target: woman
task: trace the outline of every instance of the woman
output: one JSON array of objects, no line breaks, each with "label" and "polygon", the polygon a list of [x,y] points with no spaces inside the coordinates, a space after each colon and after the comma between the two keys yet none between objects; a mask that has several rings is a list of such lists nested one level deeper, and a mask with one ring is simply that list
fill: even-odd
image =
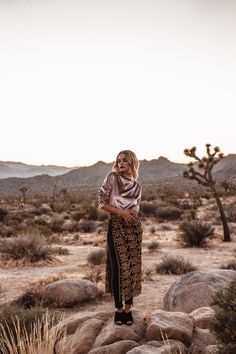
[{"label": "woman", "polygon": [[[131,307],[133,304],[133,297],[141,294],[141,254],[142,228],[138,213],[142,189],[140,184],[137,180],[138,174],[139,162],[134,152],[127,150],[122,150],[117,156],[111,171],[106,177],[99,191],[98,201],[99,207],[109,213],[109,218],[107,238],[107,253],[106,276],[106,292],[111,293],[114,297],[116,310],[114,320],[117,325],[124,323],[131,326],[133,322]],[[125,300],[125,308],[123,305],[123,300]]]}]

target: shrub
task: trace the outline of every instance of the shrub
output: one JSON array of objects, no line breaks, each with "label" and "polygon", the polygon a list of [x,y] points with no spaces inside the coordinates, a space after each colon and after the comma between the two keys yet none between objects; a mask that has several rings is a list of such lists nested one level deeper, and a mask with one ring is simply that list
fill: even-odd
[{"label": "shrub", "polygon": [[[61,331],[59,326],[55,326],[61,319],[58,314],[49,315],[48,312],[41,307],[37,307],[25,310],[25,309],[11,304],[0,309],[0,352],[3,354],[18,354],[27,353],[36,354],[40,353],[51,354],[55,353],[55,346],[57,342],[66,335]],[[65,353],[64,352],[61,344],[56,352],[59,354]]]},{"label": "shrub", "polygon": [[236,353],[236,279],[229,284],[229,286],[217,292],[213,298],[213,302],[212,305],[217,305],[215,317],[211,324],[211,328],[215,333],[217,337],[221,343],[219,346],[219,354],[232,354]]},{"label": "shrub", "polygon": [[147,246],[147,247],[150,253],[151,252],[157,250],[160,246],[160,245],[157,241],[154,241],[150,242]]},{"label": "shrub", "polygon": [[151,234],[155,234],[156,230],[155,226],[151,226],[149,229],[149,231]]},{"label": "shrub", "polygon": [[96,225],[94,221],[92,220],[86,220],[78,224],[78,231],[84,231],[85,233],[94,232],[96,228]]},{"label": "shrub", "polygon": [[41,235],[37,234],[33,235],[34,234],[24,234],[12,239],[8,239],[0,240],[0,250],[8,259],[12,259],[17,260],[24,258],[28,259],[31,262],[37,262],[41,260],[45,260],[50,258],[52,253],[50,247],[46,245],[46,241]]},{"label": "shrub", "polygon": [[157,207],[156,204],[155,204],[151,202],[141,202],[140,205],[140,213],[142,216],[149,217],[154,216],[156,215],[156,211]]},{"label": "shrub", "polygon": [[206,238],[212,236],[214,233],[214,228],[212,227],[208,224],[198,220],[193,220],[195,221],[188,222],[184,222],[180,224],[179,228],[181,231],[180,236],[182,241],[184,245],[191,247],[200,247],[204,245],[205,241]]},{"label": "shrub", "polygon": [[63,231],[62,228],[64,221],[64,219],[59,217],[55,217],[52,221],[50,225],[52,231],[55,232],[59,232],[59,233]]},{"label": "shrub", "polygon": [[179,275],[184,274],[188,272],[194,271],[197,269],[191,263],[185,260],[181,257],[172,256],[168,256],[164,258],[163,258],[161,262],[160,263],[156,265],[156,272],[162,274],[174,274]]},{"label": "shrub", "polygon": [[95,250],[88,254],[87,261],[92,264],[95,265],[99,265],[103,263],[105,263],[106,257],[106,253],[104,249],[98,249],[100,250]]},{"label": "shrub", "polygon": [[4,222],[5,217],[8,213],[7,210],[6,210],[2,208],[0,208],[0,222]]},{"label": "shrub", "polygon": [[156,212],[156,216],[161,219],[174,220],[175,220],[179,219],[183,211],[183,210],[177,207],[173,206],[169,206],[157,208]]}]

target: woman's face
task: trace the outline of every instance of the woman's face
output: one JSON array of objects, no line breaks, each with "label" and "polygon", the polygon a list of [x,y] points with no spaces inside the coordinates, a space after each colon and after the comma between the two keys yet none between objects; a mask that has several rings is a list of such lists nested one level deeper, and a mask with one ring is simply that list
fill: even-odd
[{"label": "woman's face", "polygon": [[127,158],[125,154],[122,153],[118,156],[117,161],[117,165],[120,172],[125,174],[126,172],[126,175],[129,171],[129,163]]}]

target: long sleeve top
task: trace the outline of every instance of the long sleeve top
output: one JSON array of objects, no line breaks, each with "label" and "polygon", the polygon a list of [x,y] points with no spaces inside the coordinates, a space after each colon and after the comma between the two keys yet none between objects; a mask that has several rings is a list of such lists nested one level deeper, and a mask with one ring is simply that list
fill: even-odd
[{"label": "long sleeve top", "polygon": [[104,180],[102,185],[99,190],[98,195],[98,205],[101,209],[104,205],[109,204],[117,208],[125,210],[132,208],[138,212],[139,208],[139,204],[141,199],[142,188],[139,182],[135,180],[131,180],[118,174],[114,172],[110,172]]}]

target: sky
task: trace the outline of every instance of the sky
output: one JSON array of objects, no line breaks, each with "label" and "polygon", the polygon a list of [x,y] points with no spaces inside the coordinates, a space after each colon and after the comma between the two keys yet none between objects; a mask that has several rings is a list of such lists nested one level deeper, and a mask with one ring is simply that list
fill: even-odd
[{"label": "sky", "polygon": [[200,156],[204,155],[206,142],[219,147],[224,154],[236,153],[236,0],[94,0],[0,0],[0,161],[16,161],[37,165],[84,166],[92,165],[98,161],[113,162],[121,149],[132,149],[140,160],[150,160],[163,156],[174,162],[187,162],[183,150],[195,146]]}]

